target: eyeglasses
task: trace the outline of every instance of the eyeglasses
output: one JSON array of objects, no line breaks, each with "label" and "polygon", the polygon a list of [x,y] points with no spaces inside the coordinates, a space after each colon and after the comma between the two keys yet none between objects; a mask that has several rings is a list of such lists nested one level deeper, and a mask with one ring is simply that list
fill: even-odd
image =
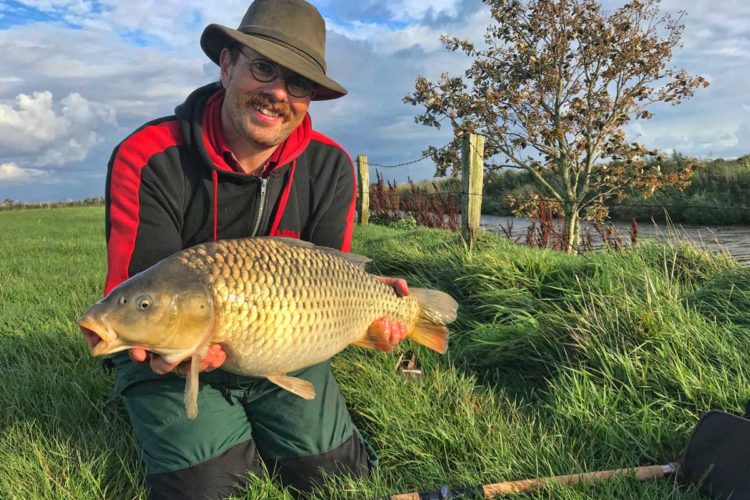
[{"label": "eyeglasses", "polygon": [[264,58],[254,58],[243,50],[239,50],[246,58],[250,60],[250,71],[254,78],[259,81],[265,83],[271,82],[281,75],[283,75],[287,92],[294,97],[303,98],[311,96],[317,89],[317,85],[310,80],[300,75],[284,70],[274,63]]}]

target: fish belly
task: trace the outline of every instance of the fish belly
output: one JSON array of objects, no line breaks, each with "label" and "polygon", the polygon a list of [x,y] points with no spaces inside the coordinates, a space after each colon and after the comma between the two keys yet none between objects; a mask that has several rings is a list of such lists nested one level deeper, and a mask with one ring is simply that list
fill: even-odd
[{"label": "fish belly", "polygon": [[291,311],[278,311],[268,314],[260,311],[256,326],[243,330],[237,330],[228,336],[224,344],[228,357],[222,368],[237,374],[260,377],[278,374],[283,374],[311,366],[329,359],[355,341],[363,337],[369,325],[375,318],[376,312],[367,314],[360,310],[360,317],[353,316],[351,308],[337,308],[332,310],[316,311],[311,314],[296,314]]}]

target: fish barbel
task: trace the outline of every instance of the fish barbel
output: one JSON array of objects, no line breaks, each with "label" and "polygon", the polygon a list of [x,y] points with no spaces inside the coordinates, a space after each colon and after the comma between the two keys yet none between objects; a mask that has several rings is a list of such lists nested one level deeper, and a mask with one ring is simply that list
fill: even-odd
[{"label": "fish barbel", "polygon": [[220,343],[228,355],[222,369],[241,375],[264,378],[306,399],[315,398],[313,384],[286,374],[327,360],[351,344],[386,351],[393,349],[384,330],[372,322],[385,316],[407,325],[407,337],[440,353],[447,349],[448,331],[445,325],[456,319],[457,303],[449,295],[436,290],[411,288],[409,296],[399,297],[392,288],[364,270],[367,258],[289,238],[260,237],[209,242],[180,251],[126,280],[86,311],[78,323],[87,338],[91,355],[99,356],[137,347],[159,354],[170,364],[191,358],[191,368],[186,381],[185,403],[188,416],[193,419],[197,414],[198,368],[210,344]]}]

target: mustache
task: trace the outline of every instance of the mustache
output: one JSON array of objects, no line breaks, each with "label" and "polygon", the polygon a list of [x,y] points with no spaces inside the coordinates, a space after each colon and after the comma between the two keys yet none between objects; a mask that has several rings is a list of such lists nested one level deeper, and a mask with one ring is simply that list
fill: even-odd
[{"label": "mustache", "polygon": [[246,106],[257,106],[269,109],[274,113],[281,115],[286,120],[290,120],[293,118],[291,107],[288,103],[277,101],[265,94],[252,94],[246,100]]}]

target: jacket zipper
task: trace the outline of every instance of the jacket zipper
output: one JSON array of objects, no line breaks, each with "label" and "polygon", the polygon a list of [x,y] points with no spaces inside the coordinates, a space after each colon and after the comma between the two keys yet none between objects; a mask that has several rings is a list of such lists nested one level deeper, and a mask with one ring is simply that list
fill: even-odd
[{"label": "jacket zipper", "polygon": [[257,217],[254,228],[252,232],[251,237],[255,237],[256,236],[260,226],[264,211],[267,184],[268,182],[268,178],[264,177],[261,180],[261,186],[260,191],[259,204],[257,213]]}]

